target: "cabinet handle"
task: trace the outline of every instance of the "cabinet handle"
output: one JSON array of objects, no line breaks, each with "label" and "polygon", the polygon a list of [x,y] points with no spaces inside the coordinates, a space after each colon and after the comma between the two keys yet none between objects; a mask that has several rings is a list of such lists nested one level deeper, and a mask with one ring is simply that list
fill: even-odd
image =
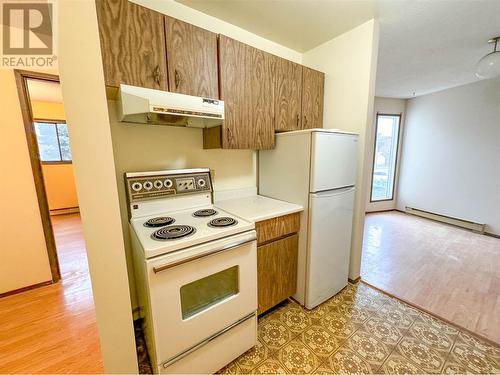
[{"label": "cabinet handle", "polygon": [[304,115],[304,128],[307,128],[307,117],[308,116]]},{"label": "cabinet handle", "polygon": [[175,69],[174,74],[175,88],[177,89],[179,87],[180,83],[180,76],[177,70],[178,69]]},{"label": "cabinet handle", "polygon": [[160,69],[159,65],[156,65],[155,69],[154,70],[154,74],[153,74],[155,82],[159,85],[160,85]]},{"label": "cabinet handle", "polygon": [[299,114],[297,114],[296,117],[296,124],[297,130],[299,127],[299,120],[300,122]]}]

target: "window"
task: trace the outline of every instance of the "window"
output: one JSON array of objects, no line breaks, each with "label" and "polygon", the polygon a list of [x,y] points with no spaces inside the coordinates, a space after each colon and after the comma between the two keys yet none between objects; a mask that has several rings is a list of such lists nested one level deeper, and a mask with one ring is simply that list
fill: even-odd
[{"label": "window", "polygon": [[192,282],[180,288],[180,296],[183,321],[230,297],[239,293],[239,266],[234,266],[227,269]]},{"label": "window", "polygon": [[67,128],[67,124],[63,123],[41,122],[36,122],[34,123],[38,146],[40,159],[43,162],[71,162],[72,159]]},{"label": "window", "polygon": [[388,200],[392,200],[394,196],[394,190],[397,155],[399,136],[399,130],[401,115],[395,115],[377,114],[374,157],[373,164],[373,168],[371,194],[371,202]]}]

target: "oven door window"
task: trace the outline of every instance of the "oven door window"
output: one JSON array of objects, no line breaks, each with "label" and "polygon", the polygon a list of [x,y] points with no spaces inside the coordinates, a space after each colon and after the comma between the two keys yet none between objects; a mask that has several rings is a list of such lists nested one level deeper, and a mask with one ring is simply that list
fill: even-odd
[{"label": "oven door window", "polygon": [[180,294],[182,315],[182,319],[184,320],[203,311],[220,302],[230,297],[239,293],[239,266],[235,266],[208,276],[185,285],[180,288]]}]

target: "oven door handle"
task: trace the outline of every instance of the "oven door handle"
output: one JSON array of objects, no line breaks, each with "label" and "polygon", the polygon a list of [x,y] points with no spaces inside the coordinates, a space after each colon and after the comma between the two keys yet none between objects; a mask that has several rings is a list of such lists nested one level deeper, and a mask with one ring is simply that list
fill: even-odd
[{"label": "oven door handle", "polygon": [[234,249],[248,243],[250,243],[256,240],[256,235],[254,234],[250,239],[246,238],[245,240],[227,245],[222,246],[211,251],[190,257],[184,259],[179,261],[163,265],[158,266],[153,268],[154,273],[158,273],[164,270],[168,269],[199,259],[216,254]]}]

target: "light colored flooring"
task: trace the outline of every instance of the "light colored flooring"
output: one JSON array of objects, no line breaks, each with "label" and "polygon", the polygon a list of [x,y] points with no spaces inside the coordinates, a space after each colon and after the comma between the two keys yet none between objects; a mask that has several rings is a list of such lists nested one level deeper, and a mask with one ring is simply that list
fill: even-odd
[{"label": "light colored flooring", "polygon": [[340,293],[310,312],[291,300],[258,320],[258,345],[218,372],[226,374],[353,374],[375,374],[379,373],[400,374],[411,374],[438,373],[455,374],[500,373],[500,348],[487,343],[423,312],[386,295],[362,283],[347,287]]},{"label": "light colored flooring", "polygon": [[478,234],[459,228],[398,212],[393,211],[382,213],[372,213],[366,215],[361,274],[362,280],[384,291],[450,322],[500,344],[500,239]]},{"label": "light colored flooring", "polygon": [[81,223],[79,214],[52,217],[62,277],[61,282],[0,299],[0,373],[104,373],[96,323],[94,306]]}]

